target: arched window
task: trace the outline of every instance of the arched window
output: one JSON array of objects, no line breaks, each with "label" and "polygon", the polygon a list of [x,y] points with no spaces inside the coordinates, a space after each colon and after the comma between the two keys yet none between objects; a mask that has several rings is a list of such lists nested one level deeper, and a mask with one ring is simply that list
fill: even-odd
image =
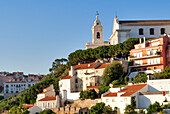
[{"label": "arched window", "polygon": [[160,33],[161,31],[161,35],[165,34],[165,28],[161,28]]},{"label": "arched window", "polygon": [[100,34],[101,33],[97,32],[97,39],[100,39]]},{"label": "arched window", "polygon": [[154,35],[154,28],[150,28],[150,35]]},{"label": "arched window", "polygon": [[143,28],[140,28],[139,31],[139,35],[143,35],[144,33],[143,32]]}]

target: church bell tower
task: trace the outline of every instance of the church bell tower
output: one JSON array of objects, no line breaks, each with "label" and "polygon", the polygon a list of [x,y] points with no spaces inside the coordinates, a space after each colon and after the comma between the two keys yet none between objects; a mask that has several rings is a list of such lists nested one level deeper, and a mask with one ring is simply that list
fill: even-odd
[{"label": "church bell tower", "polygon": [[103,26],[101,24],[100,20],[98,18],[99,13],[97,11],[96,16],[96,20],[95,20],[91,30],[92,30],[92,44],[103,44]]}]

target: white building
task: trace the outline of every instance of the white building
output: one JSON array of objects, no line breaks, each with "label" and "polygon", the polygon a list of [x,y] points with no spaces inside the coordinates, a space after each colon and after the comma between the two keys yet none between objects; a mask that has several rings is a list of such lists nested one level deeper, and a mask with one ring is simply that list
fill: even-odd
[{"label": "white building", "polygon": [[44,89],[43,88],[43,92],[38,94],[37,96],[36,103],[34,104],[24,104],[23,107],[26,108],[30,108],[28,109],[30,112],[30,114],[35,114],[35,112],[39,112],[43,110],[50,109],[59,108],[60,106],[60,99],[58,95],[56,95],[53,84],[48,87]]},{"label": "white building", "polygon": [[96,20],[95,20],[91,30],[92,30],[92,43],[90,42],[86,43],[85,48],[86,49],[93,48],[97,48],[98,46],[102,46],[106,45],[106,46],[110,45],[109,42],[104,42],[103,39],[103,27],[99,19],[98,20],[98,15],[99,15],[97,12],[96,16]]},{"label": "white building", "polygon": [[26,81],[24,82],[8,82],[4,83],[4,96],[5,98],[12,97],[16,96],[17,95],[23,91],[23,90],[27,89],[32,86],[39,82],[39,81],[28,82]]},{"label": "white building", "polygon": [[62,99],[63,104],[65,100],[72,101],[79,99],[79,94],[81,90],[94,89],[95,89],[99,88],[100,84],[104,83],[103,82],[101,77],[106,66],[110,64],[109,63],[105,64],[99,63],[90,63],[86,64],[83,64],[72,66],[70,71],[69,72],[69,76],[67,76],[63,78],[59,81],[60,95]]},{"label": "white building", "polygon": [[148,88],[147,84],[137,84],[135,85],[129,85],[123,88],[110,88],[109,91],[103,94],[102,95],[101,100],[102,98],[102,103],[103,101],[106,105],[110,105],[112,108],[113,110],[116,106],[118,109],[118,110],[121,114],[123,113],[126,106],[131,104],[131,97],[135,97],[136,101],[137,108],[139,103],[138,100],[138,92],[147,92]]},{"label": "white building", "polygon": [[[110,105],[114,110],[114,107],[117,107],[119,112],[122,113],[124,113],[124,110],[126,106],[131,104],[131,97],[135,96],[136,104],[136,108],[139,109],[144,109],[148,108],[149,105],[155,103],[156,101],[160,103],[161,104],[166,104],[170,103],[170,79],[160,79],[158,80],[149,80],[148,79],[147,84],[138,84],[132,85],[134,84],[129,83],[129,85],[123,88],[110,88],[108,92],[104,93],[101,98],[103,103],[104,102],[106,105]],[[164,101],[167,100],[166,102]]]},{"label": "white building", "polygon": [[112,33],[111,37],[109,38],[111,46],[116,44],[121,43],[130,38],[140,38],[145,36],[147,38],[155,38],[161,36],[163,36],[165,33],[170,34],[170,20],[126,20],[122,21],[118,20],[117,15],[114,19]]}]

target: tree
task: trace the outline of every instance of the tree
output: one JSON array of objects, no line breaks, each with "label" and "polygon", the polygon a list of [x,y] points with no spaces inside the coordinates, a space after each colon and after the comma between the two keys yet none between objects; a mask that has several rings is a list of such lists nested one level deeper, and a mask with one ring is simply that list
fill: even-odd
[{"label": "tree", "polygon": [[106,85],[110,85],[108,84],[110,83],[114,80],[116,80],[120,78],[123,74],[123,69],[121,65],[118,61],[113,61],[111,64],[106,67],[102,76],[103,81]]},{"label": "tree", "polygon": [[136,104],[135,97],[134,95],[132,98],[131,96],[131,106],[135,108],[136,108]]},{"label": "tree", "polygon": [[134,83],[143,83],[147,82],[147,75],[145,74],[139,74],[135,76],[134,79]]},{"label": "tree", "polygon": [[134,107],[131,105],[127,105],[125,109],[125,110],[124,114],[137,114],[137,112],[136,112]]},{"label": "tree", "polygon": [[80,94],[80,98],[85,99],[93,99],[98,98],[98,96],[95,90],[94,89],[90,89],[90,90],[81,91]]},{"label": "tree", "polygon": [[99,88],[100,93],[102,94],[108,91],[110,87],[105,84],[101,84]]},{"label": "tree", "polygon": [[112,108],[109,106],[105,106],[105,103],[101,102],[102,103],[96,103],[96,105],[91,107],[90,111],[89,109],[89,114],[103,114],[101,113],[108,114],[112,114],[113,112]]},{"label": "tree", "polygon": [[147,109],[147,113],[150,114],[163,111],[163,109],[160,105],[159,102],[156,101],[154,104],[150,104]]}]

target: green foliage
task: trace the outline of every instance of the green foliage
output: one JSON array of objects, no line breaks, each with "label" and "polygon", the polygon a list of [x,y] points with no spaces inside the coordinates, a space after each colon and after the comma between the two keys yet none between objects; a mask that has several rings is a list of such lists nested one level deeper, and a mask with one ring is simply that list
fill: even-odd
[{"label": "green foliage", "polygon": [[130,79],[130,82],[133,82],[134,80],[134,78],[132,76]]},{"label": "green foliage", "polygon": [[170,103],[169,103],[165,105],[164,104],[163,109],[170,109]]},{"label": "green foliage", "polygon": [[114,80],[120,79],[123,74],[123,69],[119,62],[117,61],[113,61],[111,64],[106,67],[102,76],[103,81],[106,85],[110,85],[108,84],[110,83]]},{"label": "green foliage", "polygon": [[100,93],[102,94],[108,91],[110,87],[105,84],[101,84],[99,88]]},{"label": "green foliage", "polygon": [[122,43],[120,43],[116,45],[104,46],[100,46],[94,49],[81,50],[77,50],[74,52],[70,54],[69,53],[68,61],[69,59],[69,64],[71,65],[75,65],[79,63],[79,62],[83,63],[87,63],[96,61],[97,59],[101,59],[113,57],[127,57],[130,50],[134,48],[134,44],[135,44],[139,43],[139,39],[137,38],[131,38],[127,40]]},{"label": "green foliage", "polygon": [[90,89],[90,90],[81,91],[80,94],[80,98],[85,99],[93,99],[98,98],[98,96],[95,90],[94,89]]},{"label": "green foliage", "polygon": [[134,79],[134,83],[143,83],[147,82],[147,75],[145,74],[139,74],[135,76]]},{"label": "green foliage", "polygon": [[0,93],[2,93],[4,88],[1,86],[0,87]]},{"label": "green foliage", "polygon": [[100,114],[104,113],[105,114],[109,114],[113,113],[113,111],[111,107],[109,106],[105,106],[105,103],[101,102],[102,103],[96,103],[96,105],[91,107],[90,111],[89,109],[89,114]]},{"label": "green foliage", "polygon": [[125,109],[125,110],[124,114],[138,114],[135,110],[135,108],[131,105],[127,105]]},{"label": "green foliage", "polygon": [[6,110],[14,109],[16,109],[12,107],[18,107],[23,104],[34,104],[36,102],[37,94],[43,92],[43,89],[51,85],[52,84],[53,84],[56,91],[59,90],[59,86],[58,83],[59,79],[67,75],[68,73],[68,68],[66,64],[60,64],[55,70],[46,76],[45,77],[41,82],[36,84],[28,89],[26,89],[19,94],[15,97],[11,97],[7,99],[0,100],[0,113]]},{"label": "green foliage", "polygon": [[139,114],[145,114],[144,110],[142,109],[140,109],[139,112]]},{"label": "green foliage", "polygon": [[126,83],[128,83],[129,79],[129,76],[125,76],[124,81]]},{"label": "green foliage", "polygon": [[56,113],[49,109],[48,109],[44,111],[42,111],[38,114],[56,114]]},{"label": "green foliage", "polygon": [[134,95],[132,98],[131,96],[131,106],[135,108],[136,108],[136,103]]},{"label": "green foliage", "polygon": [[28,112],[27,108],[24,108],[20,105],[19,107],[15,105],[16,106],[14,106],[9,110],[11,111],[7,113],[10,114],[29,114],[29,110]]},{"label": "green foliage", "polygon": [[164,72],[159,73],[155,72],[153,75],[153,77],[157,78],[160,79],[158,78],[163,79],[169,79],[170,77],[170,67],[166,67],[164,71]]},{"label": "green foliage", "polygon": [[115,80],[111,82],[111,84],[116,85],[120,84],[119,80]]},{"label": "green foliage", "polygon": [[130,60],[128,64],[128,66],[133,66],[134,62],[133,60]]},{"label": "green foliage", "polygon": [[160,105],[159,102],[156,101],[154,104],[150,104],[148,108],[147,109],[147,114],[149,114],[163,111],[163,109]]}]

